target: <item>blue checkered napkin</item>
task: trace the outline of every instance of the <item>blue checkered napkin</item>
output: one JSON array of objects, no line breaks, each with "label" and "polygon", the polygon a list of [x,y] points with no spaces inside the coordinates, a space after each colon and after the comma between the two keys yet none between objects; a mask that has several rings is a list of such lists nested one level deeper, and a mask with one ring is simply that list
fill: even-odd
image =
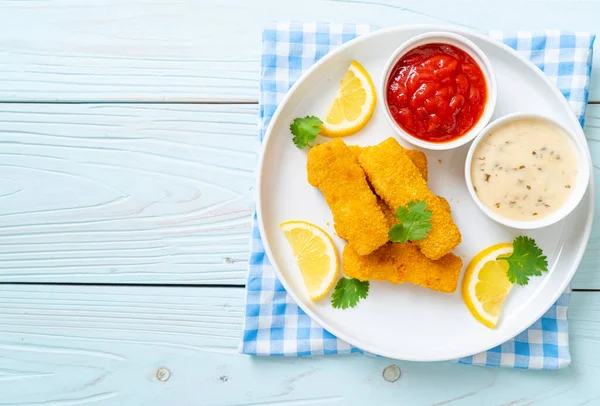
[{"label": "blue checkered napkin", "polygon": [[[338,339],[318,325],[298,307],[277,279],[263,247],[255,216],[252,235],[243,337],[240,347],[242,353],[253,355],[282,355],[289,356],[358,353],[364,352]],[[336,46],[372,30],[369,26],[346,24],[316,24],[280,22],[268,26],[263,34],[260,92],[260,137],[261,141],[278,104],[289,89],[305,70]],[[594,34],[552,31],[507,33],[494,31],[490,34],[529,58],[550,77],[566,97],[582,125],[587,101]],[[568,343],[567,308],[571,291],[567,290],[545,315],[528,329],[513,339],[489,351],[458,360],[458,363],[531,369],[554,369],[566,367],[570,362]]]}]

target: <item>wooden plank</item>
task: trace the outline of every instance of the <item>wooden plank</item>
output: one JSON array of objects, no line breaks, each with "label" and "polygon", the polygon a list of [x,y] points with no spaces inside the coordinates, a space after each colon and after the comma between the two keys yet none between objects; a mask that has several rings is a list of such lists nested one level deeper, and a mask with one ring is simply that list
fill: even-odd
[{"label": "wooden plank", "polygon": [[[249,2],[245,0],[200,1],[190,0],[111,0],[84,2],[78,0],[24,1],[0,0],[0,25],[4,28],[0,42],[0,101],[124,101],[147,100],[158,101],[257,100],[261,30],[266,22],[276,20],[349,22],[363,23],[384,27],[406,24],[452,24],[484,31],[491,29],[566,29],[596,31],[600,3],[593,1],[492,0],[483,2],[478,0],[431,0],[426,2],[409,0],[305,0],[300,7],[294,0],[264,0]],[[594,80],[591,100],[600,100],[600,85]],[[595,77],[600,75],[600,66],[596,62]]]},{"label": "wooden plank", "polygon": [[[2,147],[0,169],[0,282],[51,282],[219,284],[244,284],[249,253],[250,218],[252,207],[253,170],[256,162],[256,105],[96,105],[92,104],[56,105],[0,104],[0,143]],[[586,254],[573,283],[574,288],[600,289],[600,276],[597,271],[597,257],[600,250],[600,225],[596,222]],[[590,105],[586,129],[594,162],[600,166],[600,105]],[[600,190],[600,167],[595,167],[596,190]]]},{"label": "wooden plank", "polygon": [[593,227],[586,251],[572,284],[573,288],[588,289],[600,289],[600,275],[598,272],[598,259],[600,255],[600,222],[598,221],[600,214],[600,201],[598,198],[598,191],[600,191],[600,105],[588,105],[585,128],[584,128],[592,158],[596,198],[595,205],[595,214]]},{"label": "wooden plank", "polygon": [[[253,358],[237,354],[236,348],[242,327],[243,289],[26,286],[2,285],[0,292],[0,405],[76,405],[95,402],[104,405],[303,405],[348,404],[365,405],[377,398],[378,404],[432,405],[462,401],[471,404],[594,404],[600,396],[600,387],[596,384],[600,376],[600,328],[597,321],[600,310],[600,294],[575,292],[569,312],[573,362],[571,367],[560,371],[524,371],[463,366],[449,362],[421,364],[362,356],[339,356],[304,358]],[[382,377],[383,368],[396,363],[403,371],[398,382],[388,383]]]},{"label": "wooden plank", "polygon": [[0,281],[19,281],[193,283],[243,283],[247,263],[257,142],[256,138],[257,106],[185,105],[54,105],[0,104],[0,194]]}]

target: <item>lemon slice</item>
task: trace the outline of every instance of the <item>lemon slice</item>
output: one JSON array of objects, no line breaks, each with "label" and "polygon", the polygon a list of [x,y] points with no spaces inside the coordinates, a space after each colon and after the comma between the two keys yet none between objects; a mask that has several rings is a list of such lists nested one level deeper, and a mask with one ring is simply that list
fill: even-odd
[{"label": "lemon slice", "polygon": [[462,283],[462,294],[465,304],[476,319],[488,327],[493,328],[497,325],[503,304],[513,285],[507,278],[508,262],[495,259],[499,256],[508,256],[514,251],[511,243],[500,243],[492,246],[482,251],[472,259],[467,268]]},{"label": "lemon slice", "polygon": [[339,265],[337,251],[330,236],[317,226],[307,222],[301,221],[290,221],[285,222],[280,225],[291,247],[299,268],[302,274],[304,282],[311,300],[315,301],[326,295],[332,287],[337,278]]},{"label": "lemon slice", "polygon": [[364,127],[372,116],[375,108],[376,100],[376,93],[374,85],[371,78],[366,70],[357,61],[352,61],[341,82],[336,97],[325,116],[321,129],[321,134],[330,137],[341,137],[350,135],[355,133]]}]

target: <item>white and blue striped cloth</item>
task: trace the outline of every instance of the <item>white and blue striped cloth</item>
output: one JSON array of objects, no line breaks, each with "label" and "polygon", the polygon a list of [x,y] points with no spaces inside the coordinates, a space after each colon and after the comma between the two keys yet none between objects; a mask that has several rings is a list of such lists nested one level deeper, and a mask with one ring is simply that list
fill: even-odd
[{"label": "white and blue striped cloth", "polygon": [[[274,356],[291,356],[358,353],[365,352],[340,340],[325,330],[306,315],[287,293],[277,278],[264,250],[255,217],[252,234],[243,336],[239,352],[251,355]],[[259,105],[260,123],[259,136],[262,140],[270,119],[286,93],[303,72],[334,48],[358,36],[373,31],[372,27],[363,25],[278,22],[268,26],[263,34]],[[534,62],[557,85],[569,102],[582,125],[586,110],[594,34],[554,31],[509,33],[494,31],[489,34],[500,40]],[[570,291],[566,291],[545,315],[518,336],[491,350],[458,360],[458,363],[531,369],[556,369],[570,365],[568,338],[567,309]]]}]

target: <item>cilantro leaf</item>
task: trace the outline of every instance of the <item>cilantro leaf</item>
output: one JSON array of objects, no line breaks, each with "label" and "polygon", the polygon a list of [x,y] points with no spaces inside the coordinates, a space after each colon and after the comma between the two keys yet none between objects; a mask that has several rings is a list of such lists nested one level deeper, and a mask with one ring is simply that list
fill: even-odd
[{"label": "cilantro leaf", "polygon": [[331,301],[333,308],[338,308],[345,309],[349,307],[355,307],[360,300],[365,298],[368,296],[369,288],[369,281],[363,281],[353,278],[346,278],[344,277],[338,281],[332,295]]},{"label": "cilantro leaf", "polygon": [[431,229],[431,222],[432,212],[428,209],[428,205],[422,200],[420,201],[413,201],[408,204],[408,208],[400,206],[395,215],[396,218],[400,223],[391,227],[388,233],[389,238],[393,242],[405,243],[408,241],[416,241],[424,239]]},{"label": "cilantro leaf", "polygon": [[293,140],[294,144],[300,149],[304,148],[314,141],[320,132],[319,126],[324,123],[318,118],[314,116],[305,116],[307,117],[294,119],[290,127],[290,132],[294,135]]},{"label": "cilantro leaf", "polygon": [[513,242],[513,252],[509,257],[499,256],[496,260],[506,260],[509,264],[507,275],[511,283],[516,283],[520,285],[527,285],[529,281],[529,276],[540,276],[543,271],[547,271],[548,262],[547,257],[543,255],[543,251],[536,245],[535,240],[525,236],[517,236]]}]

